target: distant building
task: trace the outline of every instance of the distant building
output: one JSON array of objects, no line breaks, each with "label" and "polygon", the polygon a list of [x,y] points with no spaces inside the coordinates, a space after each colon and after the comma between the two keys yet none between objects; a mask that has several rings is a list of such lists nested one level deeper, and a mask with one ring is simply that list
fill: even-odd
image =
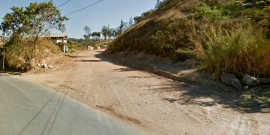
[{"label": "distant building", "polygon": [[53,34],[49,35],[41,36],[43,38],[48,38],[57,43],[67,43],[67,38],[68,38],[66,34]]}]

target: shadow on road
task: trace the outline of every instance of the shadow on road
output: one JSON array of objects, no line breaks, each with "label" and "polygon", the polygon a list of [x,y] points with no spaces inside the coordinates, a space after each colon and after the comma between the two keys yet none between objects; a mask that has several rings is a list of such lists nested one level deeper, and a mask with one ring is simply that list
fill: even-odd
[{"label": "shadow on road", "polygon": [[122,72],[134,71],[134,69],[130,68],[118,68],[120,69],[116,69],[113,71]]},{"label": "shadow on road", "polygon": [[167,92],[174,91],[179,93],[177,94],[179,94],[177,98],[163,98],[170,103],[177,103],[181,105],[188,105],[192,104],[201,106],[205,107],[209,107],[214,106],[218,104],[222,105],[225,108],[231,108],[237,111],[244,113],[270,113],[270,103],[269,99],[270,95],[270,88],[262,90],[259,92],[243,91],[239,91],[237,92],[233,90],[229,91],[224,91],[217,88],[211,88],[206,86],[193,84],[184,83],[175,83],[173,84],[169,84],[160,89],[149,89],[149,94],[151,94],[159,92]]},{"label": "shadow on road", "polygon": [[76,60],[76,62],[101,62],[103,60]]},{"label": "shadow on road", "polygon": [[65,56],[72,58],[78,58],[89,57],[91,56],[76,56],[65,54]]}]

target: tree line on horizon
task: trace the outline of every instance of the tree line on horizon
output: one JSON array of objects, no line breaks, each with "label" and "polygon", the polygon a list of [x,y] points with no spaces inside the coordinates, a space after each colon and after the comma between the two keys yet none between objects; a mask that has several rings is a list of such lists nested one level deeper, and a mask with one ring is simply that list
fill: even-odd
[{"label": "tree line on horizon", "polygon": [[133,18],[131,16],[129,22],[124,22],[122,19],[120,22],[120,26],[119,26],[116,28],[110,28],[108,24],[108,26],[104,25],[101,30],[102,31],[97,31],[91,32],[91,28],[90,27],[86,25],[83,29],[84,29],[85,33],[83,36],[85,40],[90,40],[92,36],[92,40],[100,40],[101,36],[103,36],[105,40],[109,39],[113,37],[114,38],[118,36],[134,24]]}]

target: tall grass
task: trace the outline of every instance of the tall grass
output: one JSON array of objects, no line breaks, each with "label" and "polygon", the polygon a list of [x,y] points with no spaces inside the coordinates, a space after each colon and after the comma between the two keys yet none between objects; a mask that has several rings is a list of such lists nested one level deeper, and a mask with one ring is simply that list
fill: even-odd
[{"label": "tall grass", "polygon": [[195,44],[197,53],[201,59],[202,64],[208,71],[216,73],[218,75],[222,72],[231,72],[240,75],[246,73],[254,75],[259,75],[263,76],[266,75],[270,75],[270,45],[269,41],[265,36],[262,29],[256,27],[250,23],[242,21],[238,23],[231,21],[227,21],[225,26],[229,28],[224,28],[225,24],[218,22],[212,23],[199,28],[193,27],[190,34],[190,40]]},{"label": "tall grass", "polygon": [[[196,0],[181,0],[177,1],[173,0],[166,0],[163,4],[157,11],[153,13],[152,17],[161,15],[157,13],[165,12],[171,9],[173,4],[179,6],[179,11],[186,13],[186,18],[181,18],[173,20],[156,20],[150,17],[146,18],[136,25],[130,30],[122,34],[112,42],[108,50],[112,52],[123,51],[129,52],[138,51],[143,51],[147,53],[165,57],[169,57],[172,61],[182,61],[190,58],[194,58],[201,62],[201,65],[207,70],[218,75],[223,72],[230,72],[241,76],[241,75],[246,73],[258,76],[266,76],[270,75],[270,44],[269,39],[270,35],[269,22],[269,13],[264,11],[258,10],[257,8],[247,9],[240,4],[234,3],[236,0],[206,0],[202,1]],[[143,22],[145,23],[142,25],[138,25]],[[261,23],[262,21],[267,23]],[[266,36],[268,34],[268,39]]]}]

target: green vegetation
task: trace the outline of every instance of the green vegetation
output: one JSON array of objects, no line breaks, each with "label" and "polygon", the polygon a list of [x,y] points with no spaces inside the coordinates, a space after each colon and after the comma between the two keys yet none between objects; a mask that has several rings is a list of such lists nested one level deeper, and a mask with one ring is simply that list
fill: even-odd
[{"label": "green vegetation", "polygon": [[62,23],[66,20],[68,20],[68,18],[61,16],[60,10],[58,10],[56,6],[50,1],[51,2],[33,3],[29,3],[31,4],[27,7],[13,7],[10,9],[14,12],[6,14],[4,18],[2,19],[4,20],[1,24],[0,28],[3,32],[4,34],[8,34],[12,37],[17,39],[19,39],[26,36],[30,37],[28,39],[32,41],[35,44],[40,36],[49,34],[51,28],[52,29],[57,29],[61,31],[65,31],[65,25]]},{"label": "green vegetation", "polygon": [[75,43],[71,41],[70,43],[69,41],[67,45],[70,50],[70,53],[72,53],[76,52],[78,47],[76,43],[75,45]]},{"label": "green vegetation", "polygon": [[30,5],[26,7],[11,7],[12,13],[7,13],[3,19],[3,21],[0,26],[0,30],[2,30],[4,35],[10,36],[9,41],[3,46],[6,47],[6,60],[9,67],[19,69],[17,68],[23,67],[24,62],[37,57],[36,55],[40,47],[38,41],[41,36],[49,34],[51,29],[56,29],[61,31],[65,31],[65,26],[63,22],[69,19],[61,15],[61,13],[53,3],[51,0],[50,2],[34,3],[30,3]]},{"label": "green vegetation", "polygon": [[217,0],[168,0],[160,1],[158,0],[156,8],[148,11],[139,16],[134,18],[136,24],[122,34],[111,43],[108,49],[111,53],[122,51],[131,52],[140,51],[164,57],[168,57],[174,61],[183,61],[190,58],[196,58],[206,70],[217,75],[224,71],[233,73],[239,75],[246,73],[258,76],[270,76],[270,44],[269,40],[270,30],[270,0],[255,1]]}]

